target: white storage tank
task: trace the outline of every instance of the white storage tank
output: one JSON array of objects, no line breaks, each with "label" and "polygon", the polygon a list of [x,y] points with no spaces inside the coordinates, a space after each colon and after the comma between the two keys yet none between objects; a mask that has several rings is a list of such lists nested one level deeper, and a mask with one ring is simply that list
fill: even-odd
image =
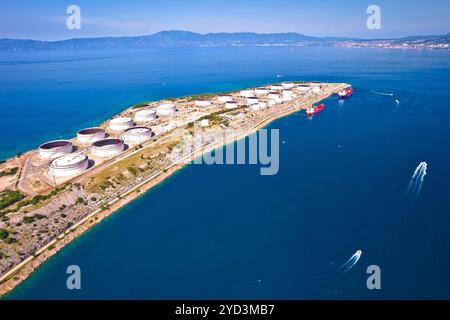
[{"label": "white storage tank", "polygon": [[157,114],[165,116],[170,115],[171,115],[177,111],[175,104],[169,103],[164,103],[166,104],[162,104],[157,107]]},{"label": "white storage tank", "polygon": [[127,129],[122,136],[122,139],[127,143],[140,143],[145,142],[145,141],[150,139],[153,135],[152,131],[150,128],[146,127],[132,127],[134,128]]},{"label": "white storage tank", "polygon": [[126,130],[127,129],[133,127],[134,124],[132,119],[128,117],[118,117],[120,118],[115,118],[110,121],[109,126],[111,130],[118,131]]},{"label": "white storage tank", "polygon": [[238,107],[238,103],[235,101],[230,101],[225,103],[225,108],[228,109],[233,109]]},{"label": "white storage tank", "polygon": [[221,102],[226,102],[233,101],[233,97],[229,95],[222,95],[218,96],[218,101]]},{"label": "white storage tank", "polygon": [[296,85],[292,82],[284,82],[280,85],[282,85],[284,89],[293,89],[295,86]]},{"label": "white storage tank", "polygon": [[135,114],[134,120],[137,122],[147,122],[155,120],[157,116],[156,115],[156,111],[154,110],[139,110],[141,111],[137,111]]},{"label": "white storage tank", "polygon": [[277,92],[272,92],[274,91],[268,93],[270,94],[268,95],[269,99],[276,99],[280,98],[280,94]]},{"label": "white storage tank", "polygon": [[212,102],[209,100],[196,100],[195,105],[198,107],[208,107],[212,105]]},{"label": "white storage tank", "polygon": [[280,91],[284,89],[283,85],[279,84],[274,84],[270,86],[270,89],[273,90],[277,91],[281,90]]},{"label": "white storage tank", "polygon": [[105,139],[94,142],[92,146],[92,154],[96,157],[105,158],[114,156],[120,153],[124,150],[124,143],[121,139],[115,138],[108,138],[110,139]]},{"label": "white storage tank", "polygon": [[82,173],[88,168],[89,164],[87,156],[82,154],[75,154],[73,155],[66,155],[55,159],[51,162],[50,167],[50,174],[56,177],[65,177],[74,176],[78,175]]},{"label": "white storage tank", "polygon": [[93,128],[89,128],[81,130],[77,132],[77,140],[81,143],[92,143],[99,140],[104,139],[106,135],[104,130],[102,128],[98,127],[91,127]]},{"label": "white storage tank", "polygon": [[73,146],[71,142],[67,140],[54,140],[56,141],[51,141],[40,145],[39,150],[40,157],[43,159],[54,159],[64,155],[67,154],[71,153],[73,150]]},{"label": "white storage tank", "polygon": [[244,90],[240,91],[240,96],[243,97],[247,98],[250,97],[254,97],[255,95],[253,91],[254,90]]},{"label": "white storage tank", "polygon": [[264,87],[260,87],[255,89],[255,93],[258,95],[265,95],[269,93],[270,91],[270,89]]},{"label": "white storage tank", "polygon": [[296,87],[296,90],[300,92],[306,92],[311,90],[311,88],[307,85],[300,85]]},{"label": "white storage tank", "polygon": [[259,99],[255,97],[249,97],[248,99],[247,97],[247,101],[246,99],[248,105],[258,104],[259,103]]}]

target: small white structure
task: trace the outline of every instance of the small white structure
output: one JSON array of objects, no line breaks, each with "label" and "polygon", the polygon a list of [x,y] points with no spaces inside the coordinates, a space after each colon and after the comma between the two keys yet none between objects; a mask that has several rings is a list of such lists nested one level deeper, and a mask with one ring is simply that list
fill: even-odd
[{"label": "small white structure", "polygon": [[94,142],[92,146],[92,154],[96,157],[105,158],[114,156],[120,153],[124,150],[124,144],[122,140],[117,138],[111,138],[109,139],[105,139]]},{"label": "small white structure", "polygon": [[250,97],[248,98],[247,98],[246,102],[248,105],[252,105],[257,104],[259,103],[259,99],[255,97]]},{"label": "small white structure", "polygon": [[225,103],[225,108],[228,109],[233,109],[238,107],[238,103],[235,101],[230,101]]},{"label": "small white structure", "polygon": [[322,83],[318,82],[310,82],[309,85],[311,87],[322,87]]},{"label": "small white structure", "polygon": [[218,96],[218,101],[221,102],[226,102],[233,101],[233,97],[230,95],[222,95]]},{"label": "small white structure", "polygon": [[269,108],[271,106],[277,105],[276,104],[278,103],[274,100],[269,100],[268,103]]},{"label": "small white structure", "polygon": [[258,105],[258,106],[260,110],[267,109],[268,107],[267,103],[263,102],[260,102]]},{"label": "small white structure", "polygon": [[150,128],[146,127],[132,127],[134,128],[127,129],[122,136],[122,139],[127,143],[142,143],[150,139],[153,135],[152,131]]},{"label": "small white structure", "polygon": [[120,118],[115,118],[110,121],[109,125],[110,129],[116,131],[120,131],[125,130],[132,127],[134,124],[132,119],[128,117],[118,117]]},{"label": "small white structure", "polygon": [[77,140],[81,143],[92,143],[99,140],[104,139],[106,135],[104,130],[102,128],[98,127],[92,127],[94,128],[89,128],[81,130],[77,132]]},{"label": "small white structure", "polygon": [[82,154],[76,154],[72,155],[66,155],[55,159],[51,162],[50,167],[50,174],[56,177],[66,177],[78,175],[84,172],[88,168],[89,164],[87,156]]},{"label": "small white structure", "polygon": [[40,157],[43,159],[54,159],[70,153],[73,151],[73,146],[71,142],[67,140],[54,140],[56,141],[51,141],[40,145],[39,150]]},{"label": "small white structure", "polygon": [[280,91],[284,89],[283,85],[279,84],[274,84],[270,86],[270,89],[276,91]]},{"label": "small white structure", "polygon": [[256,88],[255,91],[256,95],[267,95],[270,91],[270,89],[268,88],[262,87],[258,87],[260,88]]},{"label": "small white structure", "polygon": [[268,95],[269,99],[276,99],[280,98],[280,94],[277,92],[272,92],[274,91],[270,92],[269,93]]},{"label": "small white structure", "polygon": [[312,90],[313,93],[317,94],[321,93],[321,88],[319,87],[313,87]]},{"label": "small white structure", "polygon": [[284,89],[291,89],[295,87],[295,84],[292,82],[284,82],[280,85],[282,85]]},{"label": "small white structure", "polygon": [[212,105],[212,102],[209,100],[196,100],[195,103],[196,106],[199,107],[208,107]]},{"label": "small white structure", "polygon": [[166,116],[171,115],[176,112],[176,108],[175,104],[171,103],[166,103],[158,106],[156,111],[158,115]]},{"label": "small white structure", "polygon": [[259,105],[260,104],[254,104],[250,106],[251,110],[256,111],[260,110]]},{"label": "small white structure", "polygon": [[307,92],[311,90],[311,88],[307,85],[300,85],[295,88],[295,89],[300,92]]},{"label": "small white structure", "polygon": [[253,91],[254,90],[244,90],[240,91],[240,96],[245,98],[254,97],[255,95]]},{"label": "small white structure", "polygon": [[200,124],[202,128],[203,127],[208,127],[209,125],[210,124],[208,119],[202,119]]},{"label": "small white structure", "polygon": [[135,115],[134,120],[137,122],[147,122],[155,120],[157,116],[156,115],[156,111],[154,110],[141,110],[135,113]]}]

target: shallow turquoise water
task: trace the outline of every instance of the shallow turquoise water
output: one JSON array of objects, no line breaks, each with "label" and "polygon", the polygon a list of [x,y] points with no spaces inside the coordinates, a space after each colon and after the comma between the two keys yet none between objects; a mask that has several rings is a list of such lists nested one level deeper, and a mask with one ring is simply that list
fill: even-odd
[{"label": "shallow turquoise water", "polygon": [[[3,159],[52,138],[72,136],[76,130],[101,121],[132,103],[194,93],[236,89],[275,81],[309,79],[353,83],[356,94],[341,105],[335,97],[327,98],[325,111],[311,121],[296,114],[274,121],[267,127],[281,129],[280,172],[275,176],[260,176],[258,166],[191,165],[91,230],[47,262],[8,297],[13,299],[36,298],[155,298],[250,298],[338,298],[450,298],[450,235],[450,202],[447,192],[450,179],[449,161],[450,119],[450,54],[445,52],[331,48],[199,48],[141,52],[0,54],[0,116],[1,126],[0,143]],[[428,162],[428,171],[416,203],[400,204],[416,167],[422,161]],[[80,265],[82,272],[82,291],[67,291],[65,269],[72,264]],[[381,267],[382,290],[372,292],[366,288],[366,268],[373,263]],[[364,252],[357,265],[340,279],[332,275],[358,248]],[[374,93],[395,93],[391,97]]]}]

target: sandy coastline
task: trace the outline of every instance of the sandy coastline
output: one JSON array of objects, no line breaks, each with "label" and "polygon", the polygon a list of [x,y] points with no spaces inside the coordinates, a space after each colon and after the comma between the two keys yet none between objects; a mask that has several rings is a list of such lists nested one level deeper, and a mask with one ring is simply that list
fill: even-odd
[{"label": "sandy coastline", "polygon": [[[222,141],[221,143],[208,145],[181,159],[153,175],[111,202],[107,204],[106,208],[100,209],[93,212],[74,225],[68,230],[38,250],[34,256],[29,257],[13,268],[0,278],[0,298],[12,290],[29,276],[44,262],[82,234],[104,219],[139,197],[152,188],[160,183],[186,165],[186,159],[200,156],[224,145]],[[225,142],[230,143],[243,138],[266,126],[273,121],[280,118],[305,108],[307,106],[303,106],[290,109],[278,115],[268,117],[260,121],[249,129],[233,139]],[[322,100],[330,96],[347,84],[342,84],[329,94],[321,97],[317,101]]]}]

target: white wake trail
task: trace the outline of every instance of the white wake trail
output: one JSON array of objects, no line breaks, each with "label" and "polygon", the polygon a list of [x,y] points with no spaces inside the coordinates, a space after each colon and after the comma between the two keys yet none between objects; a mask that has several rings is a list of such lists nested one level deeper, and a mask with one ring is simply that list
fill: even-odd
[{"label": "white wake trail", "polygon": [[406,204],[414,204],[422,188],[423,182],[425,177],[427,173],[427,162],[421,162],[415,170],[403,197],[402,196],[401,206],[406,206]]},{"label": "white wake trail", "polygon": [[385,96],[394,96],[394,93],[387,93],[372,91],[372,93]]},{"label": "white wake trail", "polygon": [[359,250],[354,254],[342,265],[336,270],[335,275],[336,276],[341,276],[343,275],[352,269],[357,263],[360,259],[363,251]]}]

